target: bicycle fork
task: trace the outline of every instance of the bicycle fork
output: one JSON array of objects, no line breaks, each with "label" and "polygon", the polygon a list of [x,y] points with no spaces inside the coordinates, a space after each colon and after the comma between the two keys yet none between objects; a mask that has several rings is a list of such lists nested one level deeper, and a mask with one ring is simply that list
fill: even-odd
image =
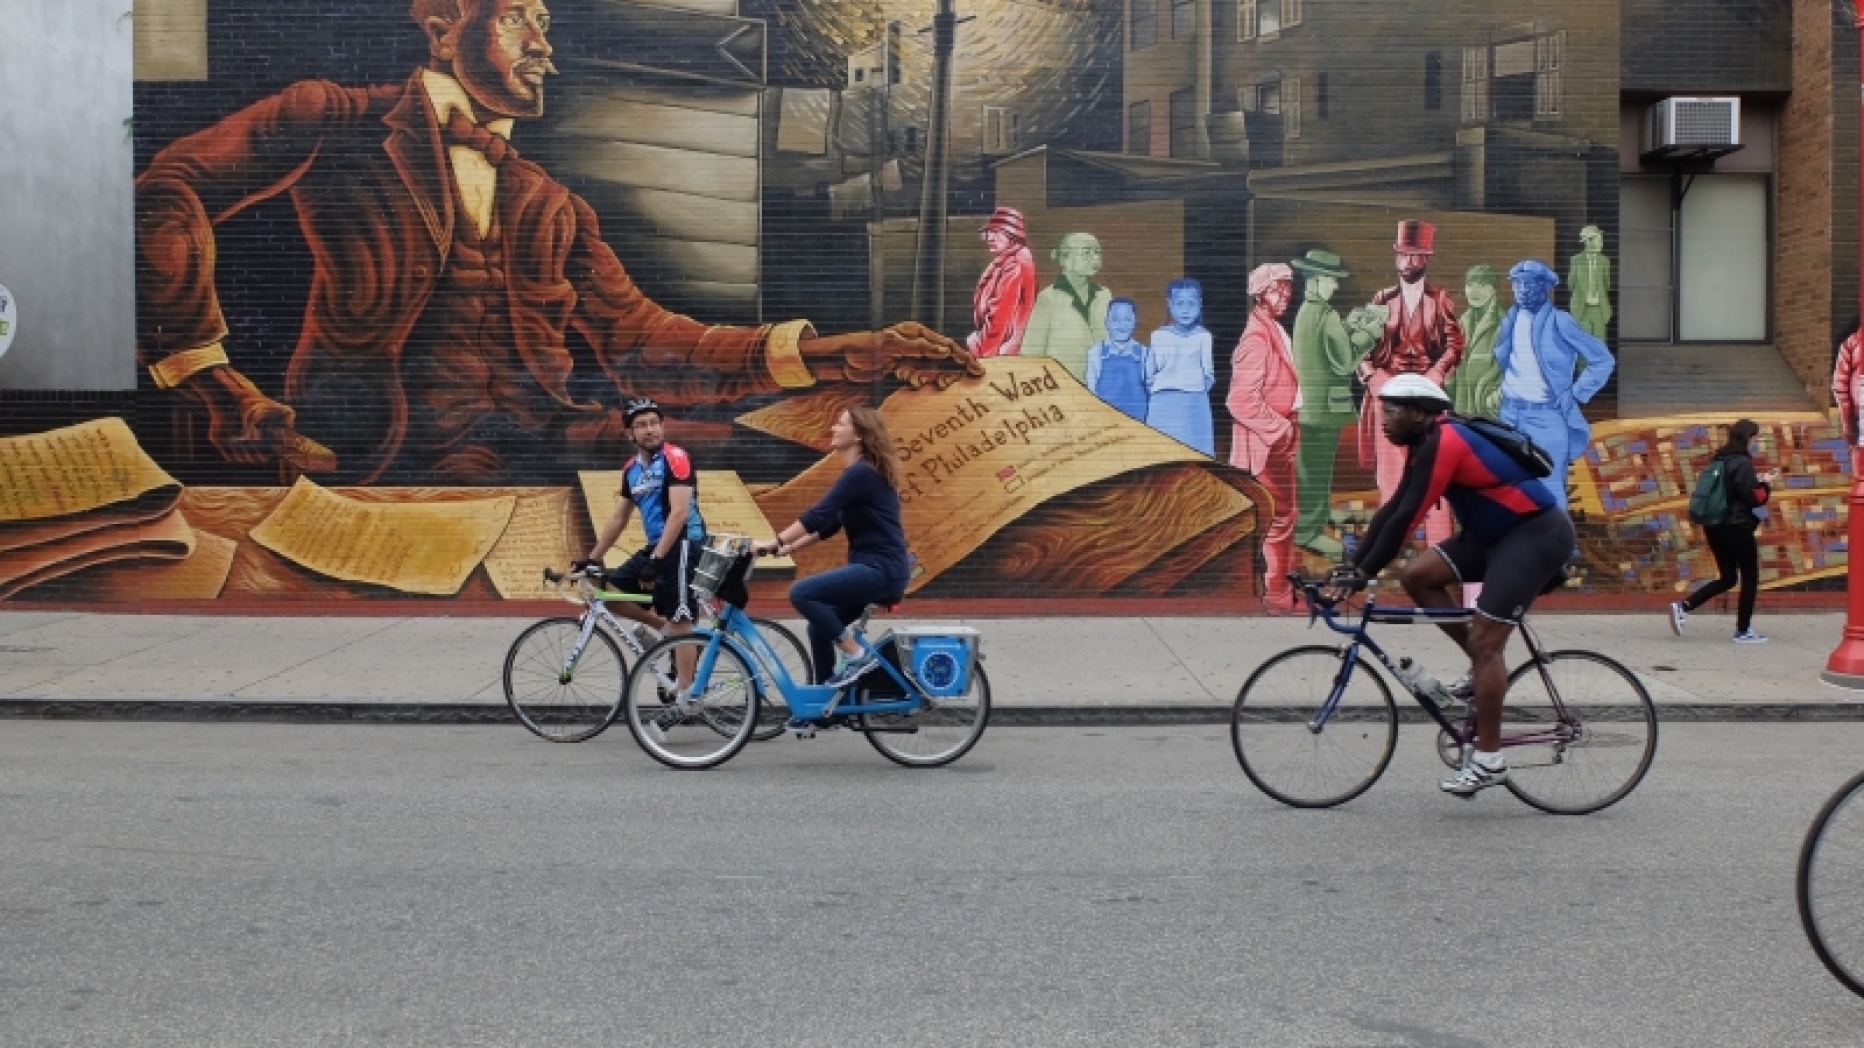
[{"label": "bicycle fork", "polygon": [[578,640],[571,650],[559,672],[558,683],[562,685],[569,685],[573,680],[576,667],[592,636],[597,625],[598,617],[594,611],[583,614]]}]

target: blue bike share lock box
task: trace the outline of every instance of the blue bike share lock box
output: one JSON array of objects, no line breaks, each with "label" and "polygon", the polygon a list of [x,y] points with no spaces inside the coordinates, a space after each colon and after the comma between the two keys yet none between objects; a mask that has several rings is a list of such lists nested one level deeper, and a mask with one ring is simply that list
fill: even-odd
[{"label": "blue bike share lock box", "polygon": [[892,635],[901,652],[903,667],[915,683],[930,697],[957,697],[969,690],[980,636],[974,629],[963,627],[910,627],[895,630]]}]

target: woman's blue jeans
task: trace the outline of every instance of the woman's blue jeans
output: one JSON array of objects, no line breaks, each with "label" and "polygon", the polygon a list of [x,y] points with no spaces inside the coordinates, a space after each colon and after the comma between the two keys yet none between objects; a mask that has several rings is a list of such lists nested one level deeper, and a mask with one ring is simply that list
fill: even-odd
[{"label": "woman's blue jeans", "polygon": [[816,684],[825,681],[834,671],[835,644],[848,625],[858,620],[867,605],[898,599],[904,587],[877,568],[856,563],[811,576],[795,583],[790,591],[791,604],[806,620]]}]

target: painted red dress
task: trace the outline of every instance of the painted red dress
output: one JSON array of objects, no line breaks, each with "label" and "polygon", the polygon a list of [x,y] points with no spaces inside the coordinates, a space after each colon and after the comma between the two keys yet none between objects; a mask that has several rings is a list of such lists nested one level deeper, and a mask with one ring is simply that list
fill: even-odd
[{"label": "painted red dress", "polygon": [[974,331],[967,340],[967,346],[978,357],[1019,355],[1038,292],[1037,270],[1031,254],[1025,244],[1017,243],[1015,247],[994,257],[980,278],[974,296]]}]

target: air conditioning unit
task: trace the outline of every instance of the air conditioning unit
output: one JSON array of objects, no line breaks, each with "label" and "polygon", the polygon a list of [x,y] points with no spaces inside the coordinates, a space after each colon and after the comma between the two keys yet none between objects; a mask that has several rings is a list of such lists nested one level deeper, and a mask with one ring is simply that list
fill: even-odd
[{"label": "air conditioning unit", "polygon": [[1740,99],[1733,97],[1677,97],[1663,100],[1649,110],[1646,121],[1645,154],[1674,155],[1724,155],[1739,149]]}]

